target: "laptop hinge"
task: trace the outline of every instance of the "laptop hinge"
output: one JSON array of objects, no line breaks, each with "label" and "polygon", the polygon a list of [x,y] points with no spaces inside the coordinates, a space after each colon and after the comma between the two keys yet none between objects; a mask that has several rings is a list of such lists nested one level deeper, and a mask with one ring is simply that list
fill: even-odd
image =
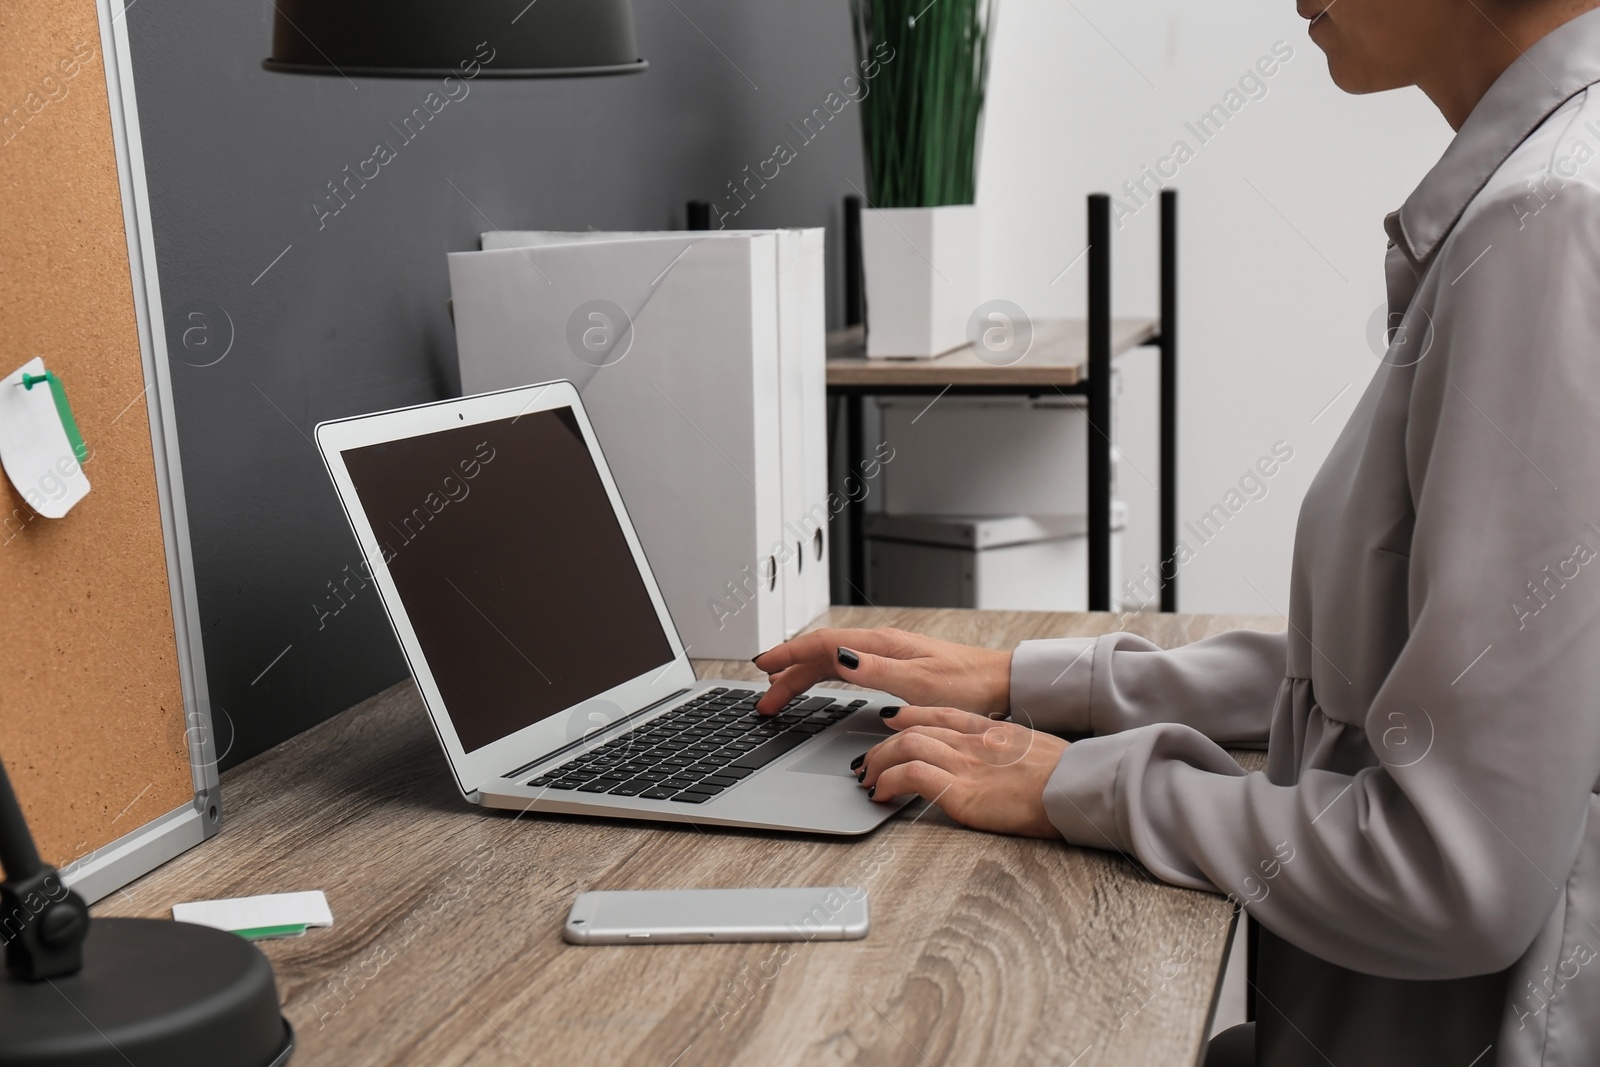
[{"label": "laptop hinge", "polygon": [[683,688],[641,709],[591,733],[573,741],[501,776],[504,779],[514,779],[523,775],[541,765],[552,761],[591,741],[597,733],[602,734],[611,732],[625,726],[642,716],[689,693],[689,688]]}]

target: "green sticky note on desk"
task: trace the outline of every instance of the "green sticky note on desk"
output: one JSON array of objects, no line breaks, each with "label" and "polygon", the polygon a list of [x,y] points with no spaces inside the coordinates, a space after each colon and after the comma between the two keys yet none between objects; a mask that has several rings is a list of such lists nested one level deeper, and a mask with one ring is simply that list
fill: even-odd
[{"label": "green sticky note on desk", "polygon": [[289,924],[283,925],[253,928],[232,931],[240,937],[252,941],[302,936],[308,928],[305,924]]},{"label": "green sticky note on desk", "polygon": [[174,904],[172,917],[177,921],[199,924],[235,933],[251,941],[303,935],[309,927],[329,927],[333,920],[324,892],[320,890]]}]

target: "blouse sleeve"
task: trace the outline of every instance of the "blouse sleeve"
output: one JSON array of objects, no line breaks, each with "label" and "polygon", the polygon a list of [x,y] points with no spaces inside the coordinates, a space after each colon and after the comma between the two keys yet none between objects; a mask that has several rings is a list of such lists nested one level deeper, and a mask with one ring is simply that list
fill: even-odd
[{"label": "blouse sleeve", "polygon": [[1277,693],[1285,679],[1286,635],[1239,629],[1168,651],[1134,634],[1116,633],[1098,637],[1023,642],[1013,654],[1011,677],[1011,719],[1024,725],[1057,733],[1107,735],[1158,722],[1184,723],[1221,744],[1238,747],[1265,746]]},{"label": "blouse sleeve", "polygon": [[[1600,190],[1572,181],[1523,229],[1510,202],[1493,202],[1467,216],[1441,254],[1433,303],[1434,349],[1412,368],[1381,367],[1379,374],[1413,374],[1406,417],[1405,462],[1414,518],[1404,617],[1410,630],[1363,714],[1373,764],[1352,774],[1308,769],[1290,786],[1242,772],[1217,746],[1187,725],[1147,725],[1070,745],[1045,790],[1050,818],[1070,843],[1128,851],[1167,882],[1236,894],[1262,924],[1309,953],[1346,968],[1399,979],[1444,979],[1500,971],[1520,957],[1553,909],[1580,848],[1600,768],[1600,263]],[[1146,691],[1128,706],[1116,651],[1106,685],[1090,678],[1093,725],[1148,719],[1161,694]],[[1397,720],[1415,723],[1428,732],[1426,751],[1386,763],[1376,743]],[[1190,696],[1182,674],[1162,672],[1155,678],[1176,700]]]}]

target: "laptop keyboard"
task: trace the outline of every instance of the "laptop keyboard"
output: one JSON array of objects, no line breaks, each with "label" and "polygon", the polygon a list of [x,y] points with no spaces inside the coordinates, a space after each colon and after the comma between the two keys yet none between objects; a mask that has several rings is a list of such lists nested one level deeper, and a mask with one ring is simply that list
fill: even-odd
[{"label": "laptop keyboard", "polygon": [[774,717],[760,716],[753,710],[761,692],[713,688],[646,724],[528,782],[529,786],[696,804],[706,802],[797,747],[867,703],[862,698],[845,704],[828,697],[798,696]]}]

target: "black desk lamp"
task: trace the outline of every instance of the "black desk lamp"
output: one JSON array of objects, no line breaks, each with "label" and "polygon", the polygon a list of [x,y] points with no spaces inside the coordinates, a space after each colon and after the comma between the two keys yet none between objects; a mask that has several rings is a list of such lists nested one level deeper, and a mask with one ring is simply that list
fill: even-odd
[{"label": "black desk lamp", "polygon": [[[300,0],[276,0],[272,56],[262,64],[268,70],[287,73],[396,77],[459,77],[465,63],[477,63],[482,69],[472,77],[571,77],[634,73],[649,66],[637,54],[630,0]],[[487,45],[492,61],[479,49]]]},{"label": "black desk lamp", "polygon": [[0,862],[7,880],[0,884],[0,939],[4,939],[7,974],[0,982],[0,1067],[277,1067],[288,1062],[293,1046],[292,1030],[281,1016],[271,963],[254,945],[231,933],[196,925],[160,920],[89,917],[87,905],[39,855],[6,774],[0,764]]}]

